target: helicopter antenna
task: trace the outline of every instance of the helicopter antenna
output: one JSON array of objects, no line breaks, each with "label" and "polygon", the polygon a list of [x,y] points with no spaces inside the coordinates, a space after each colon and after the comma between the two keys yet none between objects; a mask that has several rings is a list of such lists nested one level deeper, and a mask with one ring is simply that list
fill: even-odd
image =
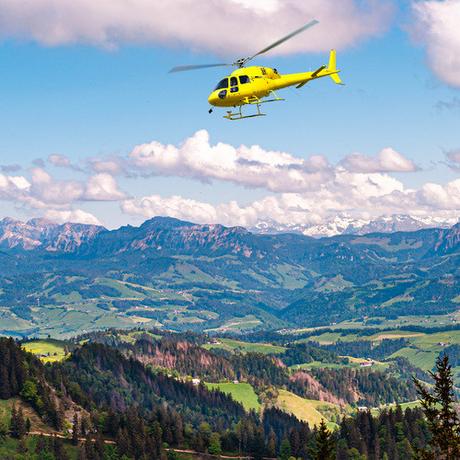
[{"label": "helicopter antenna", "polygon": [[314,18],[313,20],[309,22],[300,28],[283,37],[252,56],[251,57],[241,58],[230,64],[226,63],[209,64],[195,65],[185,65],[173,67],[168,73],[173,73],[185,71],[193,70],[216,67],[233,66],[241,68],[248,62],[252,60],[256,57],[269,51],[278,46],[297,35],[314,26],[320,22]]}]

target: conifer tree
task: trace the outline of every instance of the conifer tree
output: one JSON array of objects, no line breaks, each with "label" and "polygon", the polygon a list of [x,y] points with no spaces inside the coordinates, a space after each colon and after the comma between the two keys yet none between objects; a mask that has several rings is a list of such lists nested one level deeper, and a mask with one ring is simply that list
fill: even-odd
[{"label": "conifer tree", "polygon": [[13,406],[12,411],[10,428],[12,436],[16,438],[21,439],[26,433],[26,421],[25,421],[22,409],[16,410],[16,406]]},{"label": "conifer tree", "polygon": [[73,418],[72,433],[72,442],[74,445],[78,445],[79,439],[79,422],[77,413],[75,413]]},{"label": "conifer tree", "polygon": [[284,438],[280,446],[280,460],[287,460],[290,458],[291,454],[291,446],[289,440],[286,438]]},{"label": "conifer tree", "polygon": [[276,456],[276,436],[273,430],[274,429],[271,429],[268,437],[267,448],[267,455],[272,458]]},{"label": "conifer tree", "polygon": [[420,396],[421,403],[432,437],[428,444],[427,448],[418,450],[416,454],[416,458],[427,460],[454,460],[460,458],[460,421],[454,406],[455,401],[453,375],[449,360],[447,355],[437,358],[436,365],[436,371],[430,373],[434,381],[434,386],[431,392],[419,381],[414,378],[415,385]]},{"label": "conifer tree", "polygon": [[221,444],[220,436],[219,433],[213,432],[210,437],[208,452],[213,455],[221,455],[222,451]]},{"label": "conifer tree", "polygon": [[324,419],[322,419],[318,428],[315,434],[315,446],[312,450],[312,458],[315,460],[331,460],[335,458],[335,442],[333,438],[332,434],[328,429]]}]

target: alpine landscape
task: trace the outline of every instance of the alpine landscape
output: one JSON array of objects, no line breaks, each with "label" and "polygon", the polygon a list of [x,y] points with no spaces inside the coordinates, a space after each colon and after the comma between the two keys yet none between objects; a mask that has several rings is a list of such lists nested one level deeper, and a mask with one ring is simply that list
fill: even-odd
[{"label": "alpine landscape", "polygon": [[458,133],[460,106],[460,0],[109,0],[0,0],[0,419],[0,460],[460,460],[460,144]]}]

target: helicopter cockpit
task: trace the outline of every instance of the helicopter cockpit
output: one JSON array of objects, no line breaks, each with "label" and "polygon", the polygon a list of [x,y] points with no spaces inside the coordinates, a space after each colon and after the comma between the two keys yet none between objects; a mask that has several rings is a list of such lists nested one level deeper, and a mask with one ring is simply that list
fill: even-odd
[{"label": "helicopter cockpit", "polygon": [[230,86],[231,88],[238,87],[239,84],[243,84],[250,83],[250,79],[249,76],[245,75],[240,75],[238,78],[235,76],[229,78],[225,78],[220,81],[217,85],[214,91],[222,89],[226,89]]},{"label": "helicopter cockpit", "polygon": [[224,89],[228,88],[228,78],[225,78],[221,80],[215,88],[215,91],[220,89]]}]

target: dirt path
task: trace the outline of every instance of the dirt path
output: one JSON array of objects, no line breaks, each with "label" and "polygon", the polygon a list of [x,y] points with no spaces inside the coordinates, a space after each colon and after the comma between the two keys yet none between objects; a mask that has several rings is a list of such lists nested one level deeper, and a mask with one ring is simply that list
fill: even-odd
[{"label": "dirt path", "polygon": [[[217,455],[190,450],[170,448],[166,448],[165,451],[172,451],[177,453],[181,453],[210,458],[215,458],[231,460],[250,460],[254,457],[248,456],[239,456]],[[30,431],[27,435],[35,436],[56,437],[62,439],[71,440],[71,438],[60,433],[54,432]],[[112,445],[117,444],[112,440],[104,439],[104,443]],[[263,460],[278,460],[275,458],[271,458],[263,457]],[[87,440],[87,438],[78,438],[81,443]],[[95,438],[92,438],[91,441],[95,443]]]}]

